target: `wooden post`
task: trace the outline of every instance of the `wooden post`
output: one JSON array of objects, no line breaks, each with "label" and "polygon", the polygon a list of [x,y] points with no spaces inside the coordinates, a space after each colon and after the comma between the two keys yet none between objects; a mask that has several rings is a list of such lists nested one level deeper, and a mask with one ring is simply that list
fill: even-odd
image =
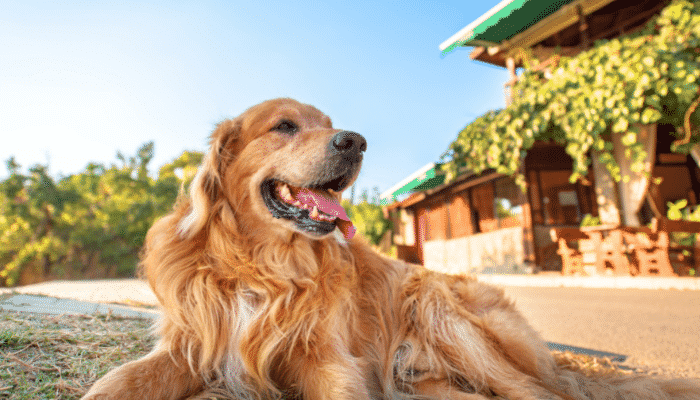
[{"label": "wooden post", "polygon": [[579,29],[581,41],[581,44],[584,50],[589,48],[589,39],[587,30],[588,26],[586,15],[584,14],[582,5],[578,3],[577,8],[579,23]]},{"label": "wooden post", "polygon": [[506,65],[508,70],[510,74],[510,78],[506,85],[506,106],[512,105],[514,95],[513,88],[514,85],[517,81],[517,77],[514,58],[508,57],[506,60]]}]

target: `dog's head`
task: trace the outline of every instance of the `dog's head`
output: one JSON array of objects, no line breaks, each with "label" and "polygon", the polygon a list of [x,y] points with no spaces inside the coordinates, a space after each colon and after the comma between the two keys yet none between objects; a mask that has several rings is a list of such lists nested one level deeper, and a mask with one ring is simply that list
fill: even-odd
[{"label": "dog's head", "polygon": [[211,136],[211,147],[190,187],[190,212],[181,221],[179,227],[183,237],[192,237],[202,230],[215,212],[220,212],[223,218],[230,213],[242,233],[295,231],[314,239],[324,237],[339,228],[346,238],[353,235],[354,228],[340,205],[342,191],[351,185],[358,175],[366,145],[365,139],[357,133],[333,128],[330,119],[314,107],[289,99],[275,99],[253,106],[237,118],[220,123]]}]

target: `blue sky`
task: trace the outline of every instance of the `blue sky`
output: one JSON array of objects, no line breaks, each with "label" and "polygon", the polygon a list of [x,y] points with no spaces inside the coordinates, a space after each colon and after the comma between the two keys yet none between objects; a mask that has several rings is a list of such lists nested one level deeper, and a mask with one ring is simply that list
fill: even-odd
[{"label": "blue sky", "polygon": [[506,70],[469,60],[469,49],[460,49],[442,58],[438,45],[495,5],[499,1],[409,2],[405,1],[299,2],[254,1],[141,2],[59,1],[34,2],[5,0],[0,15],[0,138],[0,176],[6,176],[4,161],[14,155],[24,168],[36,163],[49,163],[51,173],[56,176],[80,172],[89,162],[114,163],[117,150],[131,156],[142,143],[155,141],[154,169],[178,156],[184,150],[205,150],[209,133],[219,120],[237,115],[253,104],[275,97],[291,97],[314,105],[331,117],[336,127],[357,131],[366,137],[368,144],[363,170],[357,182],[358,191],[378,187],[382,192],[429,162],[437,161],[462,127],[487,110],[504,106],[503,83],[508,79]]}]

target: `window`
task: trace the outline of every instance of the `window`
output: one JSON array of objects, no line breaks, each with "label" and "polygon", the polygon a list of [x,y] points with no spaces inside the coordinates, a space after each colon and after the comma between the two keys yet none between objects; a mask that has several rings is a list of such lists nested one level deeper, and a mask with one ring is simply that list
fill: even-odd
[{"label": "window", "polygon": [[511,178],[505,177],[499,179],[494,182],[495,190],[494,205],[496,217],[498,221],[498,229],[506,228],[523,225],[523,208],[526,198],[524,194]]}]

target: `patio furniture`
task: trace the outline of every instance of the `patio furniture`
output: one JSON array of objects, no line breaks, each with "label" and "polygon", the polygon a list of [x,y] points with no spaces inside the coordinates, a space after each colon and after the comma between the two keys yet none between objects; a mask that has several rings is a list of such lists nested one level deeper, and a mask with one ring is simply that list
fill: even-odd
[{"label": "patio furniture", "polygon": [[562,274],[566,275],[578,272],[584,274],[587,265],[595,266],[595,273],[601,275],[607,274],[609,264],[614,275],[630,275],[630,269],[626,254],[626,247],[623,241],[623,233],[618,226],[608,225],[577,228],[553,228],[549,231],[553,241],[558,244],[558,252],[562,259]]},{"label": "patio furniture", "polygon": [[675,276],[669,257],[669,237],[668,232],[663,231],[659,232],[656,228],[636,228],[628,227],[623,229],[626,243],[631,251],[635,274],[646,276],[652,275],[663,276]]},{"label": "patio furniture", "polygon": [[688,267],[696,269],[700,264],[700,241],[695,240],[693,246],[686,246],[675,243],[673,233],[685,233],[696,234],[700,233],[700,222],[676,220],[662,219],[656,222],[656,229],[659,231],[665,231],[669,233],[669,257],[673,265],[676,262],[688,265]]},{"label": "patio furniture", "polygon": [[662,218],[653,220],[651,228],[624,228],[625,238],[633,254],[638,275],[676,276],[672,264],[685,264],[691,268],[698,267],[700,260],[700,250],[698,240],[694,246],[684,246],[674,242],[672,238],[674,233],[700,233],[700,222],[673,220]]},{"label": "patio furniture", "polygon": [[611,265],[613,274],[623,276],[630,275],[630,269],[628,260],[626,254],[626,247],[623,241],[623,233],[618,226],[602,225],[603,226],[583,227],[580,229],[591,237],[591,243],[592,247],[591,252],[595,255],[594,260],[595,269],[597,274],[602,275],[607,273],[607,265]]},{"label": "patio furniture", "polygon": [[562,262],[562,274],[567,275],[577,273],[585,274],[583,259],[583,253],[579,250],[579,246],[578,242],[582,240],[588,240],[589,236],[577,228],[551,228],[550,235],[553,241],[558,244],[558,249],[557,253],[561,256]]}]

